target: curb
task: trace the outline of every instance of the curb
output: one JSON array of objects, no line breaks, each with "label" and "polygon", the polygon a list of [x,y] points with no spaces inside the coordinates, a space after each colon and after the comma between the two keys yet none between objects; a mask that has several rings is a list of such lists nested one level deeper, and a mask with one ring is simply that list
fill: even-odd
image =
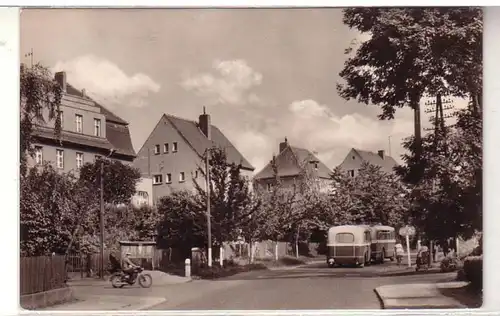
[{"label": "curb", "polygon": [[373,290],[375,293],[380,303],[381,307],[381,309],[385,309],[385,303],[382,297],[378,291],[377,288],[374,288]]}]

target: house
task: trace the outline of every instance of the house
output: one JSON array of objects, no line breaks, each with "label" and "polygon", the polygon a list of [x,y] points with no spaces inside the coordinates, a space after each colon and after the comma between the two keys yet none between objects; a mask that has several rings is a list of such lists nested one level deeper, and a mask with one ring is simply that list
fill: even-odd
[{"label": "house", "polygon": [[146,206],[153,206],[153,194],[152,190],[153,190],[152,178],[146,177],[142,177],[139,181],[136,186],[136,194],[133,196],[131,201],[133,205],[137,207]]},{"label": "house", "polygon": [[162,115],[160,119],[138,153],[134,163],[144,177],[151,177],[153,181],[153,201],[170,194],[174,191],[181,190],[194,190],[196,181],[201,187],[205,187],[205,176],[198,170],[204,170],[204,163],[203,158],[208,148],[217,147],[225,150],[228,162],[241,165],[241,171],[244,176],[250,177],[254,168],[242,155],[218,128],[212,125],[210,117],[204,110],[198,121],[193,121],[166,114]]},{"label": "house", "polygon": [[[133,148],[128,123],[88,96],[84,90],[79,90],[68,83],[66,73],[62,71],[55,74],[55,79],[61,87],[62,93],[60,108],[58,115],[61,122],[61,132],[60,139],[54,135],[55,120],[48,120],[48,110],[45,109],[43,115],[47,123],[43,125],[34,125],[34,135],[35,157],[28,157],[28,164],[32,166],[48,162],[61,172],[73,172],[77,175],[80,167],[87,162],[94,162],[96,158],[103,157],[119,161],[125,164],[131,165],[136,155]],[[148,188],[148,179],[141,179],[138,184],[140,196],[152,190]],[[134,195],[133,199],[138,197]]]},{"label": "house", "polygon": [[380,166],[382,170],[389,173],[393,172],[393,168],[398,165],[396,161],[390,156],[386,155],[384,150],[380,150],[376,153],[352,148],[347,155],[343,161],[339,166],[341,169],[346,171],[349,176],[353,177],[357,174],[363,163],[367,162],[373,165]]},{"label": "house", "polygon": [[[292,190],[296,189],[299,184],[307,178],[312,179],[319,184],[319,189],[323,191],[328,189],[332,171],[312,153],[306,149],[290,146],[286,137],[284,142],[279,143],[279,151],[278,155],[272,158],[275,160],[278,174],[281,184],[284,188]],[[259,172],[254,176],[254,184],[255,190],[261,192],[271,190],[275,179],[272,160]]]},{"label": "house", "polygon": [[31,165],[40,164],[47,161],[53,163],[54,167],[62,172],[77,171],[85,162],[93,162],[96,158],[105,157],[121,161],[130,165],[135,157],[135,152],[132,145],[128,123],[86,95],[85,90],[79,90],[67,83],[66,72],[59,72],[55,74],[55,79],[61,87],[62,93],[60,108],[58,115],[61,122],[61,136],[59,140],[54,133],[55,120],[48,120],[48,112],[46,108],[43,114],[47,123],[43,125],[35,125],[33,135],[35,139],[35,156],[27,161]]}]

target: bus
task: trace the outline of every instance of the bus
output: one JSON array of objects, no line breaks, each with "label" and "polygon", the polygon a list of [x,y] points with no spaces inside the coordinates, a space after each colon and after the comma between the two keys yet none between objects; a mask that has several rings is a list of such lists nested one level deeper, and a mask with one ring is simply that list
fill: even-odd
[{"label": "bus", "polygon": [[371,257],[375,263],[384,263],[386,258],[395,261],[395,251],[396,237],[395,228],[390,226],[382,225],[374,225],[370,226],[371,234]]},{"label": "bus", "polygon": [[371,246],[371,232],[369,228],[361,225],[344,225],[331,227],[328,231],[328,239],[327,246],[328,248],[327,263],[329,267],[333,267],[341,265],[353,264],[359,267],[363,267],[372,261],[370,248]]}]

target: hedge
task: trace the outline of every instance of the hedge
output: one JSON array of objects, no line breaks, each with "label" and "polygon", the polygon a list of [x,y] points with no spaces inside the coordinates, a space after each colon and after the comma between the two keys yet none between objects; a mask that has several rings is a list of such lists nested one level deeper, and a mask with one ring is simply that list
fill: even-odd
[{"label": "hedge", "polygon": [[475,288],[482,288],[483,278],[483,255],[479,256],[469,256],[465,258],[464,264],[463,268],[466,280]]}]

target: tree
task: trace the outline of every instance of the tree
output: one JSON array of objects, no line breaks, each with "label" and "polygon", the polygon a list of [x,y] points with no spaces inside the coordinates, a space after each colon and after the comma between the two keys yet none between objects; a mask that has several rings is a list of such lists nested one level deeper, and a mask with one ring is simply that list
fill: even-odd
[{"label": "tree", "polygon": [[[350,8],[344,10],[344,23],[351,28],[370,35],[370,39],[362,43],[353,57],[348,58],[340,75],[346,82],[337,86],[340,95],[347,100],[355,99],[362,103],[378,105],[383,109],[379,119],[393,119],[397,108],[408,106],[416,109],[420,98],[426,94],[433,96],[437,94],[461,97],[473,96],[476,101],[482,93],[482,10],[478,8],[446,8]],[[351,54],[352,47],[345,52]]]},{"label": "tree", "polygon": [[[405,181],[412,185],[412,217],[417,227],[426,232],[429,238],[441,240],[450,237],[461,236],[468,239],[477,230],[482,230],[482,116],[471,108],[457,112],[457,125],[447,128],[445,133],[430,134],[423,138],[423,154],[421,160],[417,163],[413,150],[414,138],[409,138],[403,145],[410,152],[402,157],[406,165],[399,167],[397,171]],[[412,174],[413,166],[418,163],[422,165],[424,172],[418,182]]]},{"label": "tree", "polygon": [[333,193],[331,197],[331,201],[333,214],[328,219],[335,221],[327,224],[330,226],[334,225],[357,224],[374,224],[379,223],[398,227],[407,222],[409,206],[406,197],[406,189],[403,184],[397,176],[391,173],[384,172],[379,166],[363,163],[355,177],[349,177],[341,168],[336,168],[332,175]]},{"label": "tree", "polygon": [[103,172],[104,188],[103,195],[105,203],[118,204],[128,204],[136,191],[136,186],[141,176],[139,170],[123,163],[117,160],[99,159],[94,162],[84,164],[80,169],[80,175],[79,180],[83,186],[93,188],[96,193],[95,198],[99,199],[100,185],[100,178],[101,164],[103,164]]},{"label": "tree", "polygon": [[[258,210],[259,204],[253,203],[253,197],[249,189],[249,181],[241,173],[241,166],[233,163],[228,163],[226,154],[224,150],[219,148],[212,148],[210,151],[210,182],[209,187],[210,193],[211,215],[211,228],[213,239],[213,244],[217,246],[221,246],[223,242],[234,241],[241,235],[241,230],[251,219],[251,215]],[[198,208],[204,211],[206,210],[207,194],[207,190],[193,180],[196,192],[195,200]],[[203,174],[205,170],[200,167],[199,172]]]},{"label": "tree", "polygon": [[71,237],[73,228],[77,222],[76,215],[78,211],[75,204],[74,197],[78,190],[72,177],[58,173],[52,166],[46,164],[39,168],[32,168],[28,170],[26,176],[21,177],[20,186],[20,219],[21,241],[21,254],[30,256],[45,255],[53,252],[60,253],[64,253]]},{"label": "tree", "polygon": [[60,105],[61,95],[61,88],[53,78],[49,70],[41,65],[37,64],[29,68],[23,65],[20,68],[20,140],[21,174],[23,177],[27,172],[27,155],[34,156],[33,139],[33,133],[35,125],[44,125],[49,121],[54,120],[54,132],[56,136],[60,136],[61,128],[61,122],[58,114]]},{"label": "tree", "polygon": [[196,203],[194,194],[188,191],[176,191],[169,195],[162,197],[158,202],[157,207],[160,218],[160,222],[158,226],[158,245],[161,247],[169,247],[177,249],[181,252],[183,258],[191,256],[191,247],[203,247],[206,243],[207,239],[206,218],[205,213],[200,209]]}]

